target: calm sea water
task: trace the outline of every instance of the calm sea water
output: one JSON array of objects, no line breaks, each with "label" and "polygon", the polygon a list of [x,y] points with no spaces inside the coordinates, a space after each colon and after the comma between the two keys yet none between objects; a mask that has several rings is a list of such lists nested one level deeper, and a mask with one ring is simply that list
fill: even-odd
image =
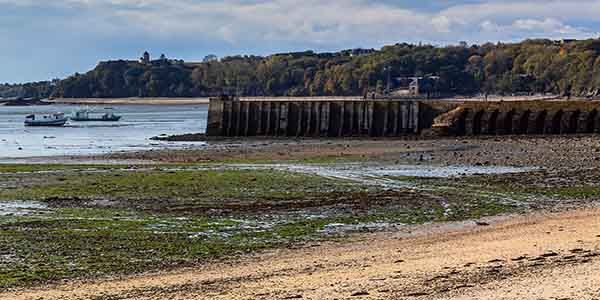
[{"label": "calm sea water", "polygon": [[142,150],[187,147],[203,143],[175,143],[151,141],[151,137],[166,134],[205,133],[208,105],[125,105],[93,106],[89,107],[95,112],[100,113],[111,112],[124,116],[120,122],[75,122],[71,121],[64,127],[55,128],[37,127],[25,127],[23,123],[25,116],[32,113],[41,114],[45,113],[62,112],[69,114],[81,107],[65,105],[53,105],[49,106],[19,107],[6,107],[0,106],[0,159],[46,156],[100,154],[124,151],[137,151]]}]

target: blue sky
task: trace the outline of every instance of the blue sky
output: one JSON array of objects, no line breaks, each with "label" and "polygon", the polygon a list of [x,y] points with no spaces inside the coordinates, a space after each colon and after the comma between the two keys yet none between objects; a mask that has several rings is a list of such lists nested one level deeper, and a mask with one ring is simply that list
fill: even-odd
[{"label": "blue sky", "polygon": [[560,38],[587,38],[600,36],[600,0],[559,1],[551,0],[443,0],[435,1],[419,0],[156,0],[0,0],[0,82],[20,82],[61,78],[76,72],[84,72],[95,66],[99,60],[125,58],[136,59],[145,49],[156,55],[162,53],[189,61],[199,60],[208,54],[224,55],[245,54],[263,55],[277,52],[306,50],[329,51],[358,47],[379,48],[384,45],[399,42],[422,42],[443,45],[466,41],[473,43],[504,41],[508,42],[537,37]]}]

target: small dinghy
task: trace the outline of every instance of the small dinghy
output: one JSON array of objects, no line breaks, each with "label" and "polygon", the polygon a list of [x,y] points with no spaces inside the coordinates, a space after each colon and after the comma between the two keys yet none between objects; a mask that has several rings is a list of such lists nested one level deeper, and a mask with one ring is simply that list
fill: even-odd
[{"label": "small dinghy", "polygon": [[68,119],[63,113],[54,113],[47,115],[37,115],[33,114],[26,116],[25,120],[24,122],[25,126],[53,126],[58,127],[63,126],[67,123]]},{"label": "small dinghy", "polygon": [[110,121],[115,122],[120,120],[121,116],[116,115],[113,113],[105,113],[101,115],[93,115],[90,110],[84,109],[85,110],[80,110],[75,112],[74,117],[73,115],[70,119],[74,121],[80,121],[78,122],[87,121]]}]

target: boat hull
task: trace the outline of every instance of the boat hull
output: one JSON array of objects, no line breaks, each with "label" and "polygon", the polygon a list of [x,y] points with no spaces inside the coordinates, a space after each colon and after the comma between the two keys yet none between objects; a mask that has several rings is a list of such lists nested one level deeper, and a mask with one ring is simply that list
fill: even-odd
[{"label": "boat hull", "polygon": [[43,121],[26,121],[24,122],[25,126],[36,127],[60,127],[64,126],[67,122],[67,119],[59,119],[61,120]]},{"label": "boat hull", "polygon": [[81,118],[73,117],[69,118],[73,121],[82,122],[96,121],[94,122],[115,122],[120,120],[121,118],[119,115],[118,117],[106,118]]}]

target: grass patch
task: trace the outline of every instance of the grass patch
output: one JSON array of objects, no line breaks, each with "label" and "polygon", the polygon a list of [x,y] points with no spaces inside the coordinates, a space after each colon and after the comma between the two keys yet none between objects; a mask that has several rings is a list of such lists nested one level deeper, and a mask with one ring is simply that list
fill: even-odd
[{"label": "grass patch", "polygon": [[70,171],[95,169],[96,170],[110,170],[128,168],[133,166],[127,165],[114,165],[92,164],[0,164],[0,173],[25,173],[36,172],[59,171],[65,171],[70,170]]},{"label": "grass patch", "polygon": [[600,199],[600,187],[594,186],[573,186],[571,187],[560,187],[538,188],[534,188],[530,189],[531,192],[543,195],[554,198],[563,199],[578,199],[583,200],[596,199]]},{"label": "grass patch", "polygon": [[328,232],[332,224],[343,224],[360,231],[367,224],[413,224],[463,220],[517,211],[521,208],[505,202],[487,188],[465,187],[453,179],[427,179],[412,177],[397,177],[392,179],[413,182],[428,188],[426,192],[410,190],[383,191],[358,185],[348,181],[273,170],[191,170],[185,169],[176,171],[155,169],[133,170],[110,169],[105,172],[80,171],[46,174],[10,175],[17,184],[0,190],[0,200],[39,200],[52,204],[50,212],[27,216],[0,218],[0,289],[82,277],[95,277],[113,274],[128,274],[152,270],[198,265],[212,259],[219,259],[276,247],[290,247],[308,241],[341,238],[336,232]]},{"label": "grass patch", "polygon": [[309,241],[340,238],[339,234],[323,232],[329,224],[359,225],[373,223],[408,224],[461,220],[509,211],[511,207],[482,202],[464,203],[454,203],[450,209],[432,201],[417,208],[400,206],[391,208],[382,207],[361,211],[341,211],[331,216],[308,218],[302,215],[272,216],[198,217],[182,217],[128,210],[88,208],[57,209],[50,213],[39,216],[32,216],[3,218],[0,224],[0,289],[22,286],[26,286],[72,278],[91,278],[114,274],[129,274],[158,269],[162,270],[205,263],[209,260],[227,257],[278,247],[286,247]]},{"label": "grass patch", "polygon": [[236,232],[229,236],[194,237],[195,234],[213,231],[224,231],[230,224],[207,219],[179,220],[140,215],[123,217],[115,217],[114,212],[95,209],[77,211],[75,218],[71,212],[58,212],[53,218],[30,218],[24,217],[0,224],[0,252],[3,258],[0,262],[0,288],[52,281],[68,278],[139,272],[150,269],[174,267],[199,263],[203,260],[222,256],[226,254],[244,253],[261,249],[275,244],[263,239],[256,239],[252,232]]},{"label": "grass patch", "polygon": [[317,176],[272,170],[183,170],[181,171],[118,171],[103,173],[87,173],[83,172],[52,175],[44,181],[36,181],[29,185],[13,188],[7,188],[0,191],[0,199],[9,200],[25,199],[30,200],[62,202],[57,204],[78,205],[77,201],[94,200],[114,200],[123,206],[156,209],[182,209],[198,207],[213,207],[216,200],[222,201],[218,205],[235,207],[249,203],[259,205],[264,205],[273,202],[306,198],[324,193],[352,191],[360,188],[346,181]]}]

